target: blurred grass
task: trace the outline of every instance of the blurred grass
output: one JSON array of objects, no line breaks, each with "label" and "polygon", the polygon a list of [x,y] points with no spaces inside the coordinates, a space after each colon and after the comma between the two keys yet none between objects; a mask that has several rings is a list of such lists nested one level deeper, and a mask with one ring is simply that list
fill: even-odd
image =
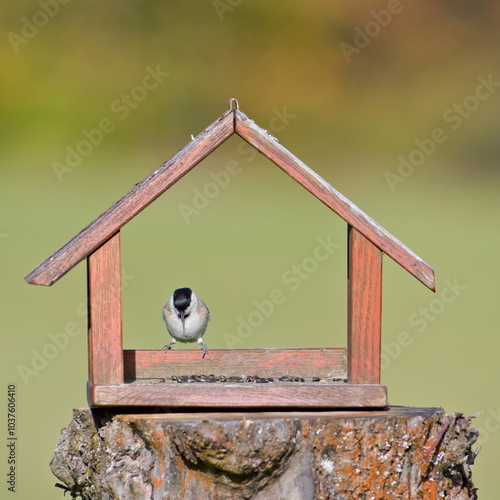
[{"label": "blurred grass", "polygon": [[[494,415],[499,414],[498,371],[498,274],[499,220],[498,115],[499,95],[495,92],[454,131],[443,120],[443,112],[473,93],[481,74],[500,81],[497,22],[500,7],[490,2],[403,3],[404,10],[348,64],[338,44],[353,41],[354,27],[362,27],[371,19],[370,10],[386,8],[387,2],[361,2],[346,6],[323,1],[313,8],[298,1],[273,7],[262,1],[240,4],[221,21],[211,4],[113,2],[60,5],[60,12],[16,53],[6,35],[20,32],[24,17],[30,19],[41,8],[38,3],[24,1],[3,6],[0,21],[5,36],[0,48],[4,69],[0,83],[0,211],[0,236],[2,325],[2,381],[19,385],[19,495],[25,498],[62,498],[48,467],[59,432],[70,421],[72,408],[86,405],[85,264],[81,264],[51,288],[27,286],[21,278],[31,270],[226,110],[228,97],[238,97],[242,111],[279,138],[280,142],[436,269],[437,293],[432,294],[390,259],[384,258],[384,345],[387,353],[404,331],[412,341],[387,363],[382,376],[392,405],[443,406],[449,412],[477,413],[483,448],[472,471],[481,498],[495,498],[494,474],[500,437]],[[239,316],[245,318],[276,289],[281,289],[287,298],[240,347],[345,345],[346,225],[263,157],[242,154],[238,137],[227,142],[123,229],[125,348],[158,348],[168,339],[159,311],[175,287],[191,285],[209,305],[213,316],[206,338],[209,347],[226,348],[224,333],[234,334]],[[391,191],[383,174],[397,171],[399,154],[408,157],[418,139],[428,138],[435,127],[445,128],[449,138],[415,172]],[[52,162],[64,162],[67,146],[74,147],[104,118],[111,119],[116,128],[59,183]],[[122,120],[110,105],[141,83],[148,65],[171,74]],[[318,238],[330,236],[340,247],[293,291],[282,276],[312,255]],[[187,223],[181,212],[231,161],[237,161],[242,170]],[[57,333],[73,327],[81,332],[24,385],[18,367],[31,367],[33,351],[42,352]],[[466,288],[420,331],[411,319],[441,299],[448,282],[456,280]],[[272,129],[273,120],[282,112],[294,115],[281,131]]]}]

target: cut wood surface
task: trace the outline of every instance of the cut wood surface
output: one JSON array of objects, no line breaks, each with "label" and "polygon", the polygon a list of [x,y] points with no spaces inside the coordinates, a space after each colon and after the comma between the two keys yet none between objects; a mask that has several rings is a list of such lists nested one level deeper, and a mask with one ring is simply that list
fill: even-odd
[{"label": "cut wood surface", "polygon": [[156,408],[150,413],[127,414],[122,408],[113,411],[81,409],[73,411],[73,420],[61,433],[51,465],[52,471],[71,493],[87,500],[101,498],[109,499],[230,500],[434,500],[440,498],[451,500],[475,500],[477,496],[470,475],[476,452],[472,448],[477,436],[468,419],[461,414],[448,415],[440,408],[413,408],[393,407],[386,411],[187,413],[172,413],[167,409]]}]

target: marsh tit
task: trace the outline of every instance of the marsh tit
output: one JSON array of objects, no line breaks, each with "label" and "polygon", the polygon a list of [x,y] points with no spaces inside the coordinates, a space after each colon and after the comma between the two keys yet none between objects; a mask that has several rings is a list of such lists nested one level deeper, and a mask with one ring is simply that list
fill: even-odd
[{"label": "marsh tit", "polygon": [[172,338],[172,342],[164,346],[164,349],[170,349],[172,345],[178,341],[183,342],[198,342],[203,350],[203,358],[208,352],[208,347],[202,342],[202,337],[206,330],[208,322],[210,318],[210,313],[204,302],[189,288],[182,288],[175,290],[169,302],[164,306],[163,313],[163,318],[166,323],[167,329]]}]

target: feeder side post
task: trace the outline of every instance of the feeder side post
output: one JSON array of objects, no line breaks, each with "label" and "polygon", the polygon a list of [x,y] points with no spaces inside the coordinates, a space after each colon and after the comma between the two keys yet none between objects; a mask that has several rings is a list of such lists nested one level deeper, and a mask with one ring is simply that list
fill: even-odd
[{"label": "feeder side post", "polygon": [[88,257],[88,342],[89,368],[89,381],[93,384],[121,384],[124,380],[122,332],[121,272],[120,243],[120,233],[118,232],[97,249]]},{"label": "feeder side post", "polygon": [[349,225],[348,230],[348,344],[347,352],[348,360],[348,379],[350,383],[359,384],[380,384],[381,343],[382,275],[382,252],[358,231]]}]

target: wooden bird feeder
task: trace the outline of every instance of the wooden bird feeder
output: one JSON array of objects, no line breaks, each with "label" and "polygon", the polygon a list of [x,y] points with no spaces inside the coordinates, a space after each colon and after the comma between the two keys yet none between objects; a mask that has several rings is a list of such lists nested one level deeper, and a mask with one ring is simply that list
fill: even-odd
[{"label": "wooden bird feeder", "polygon": [[[136,186],[94,221],[26,276],[25,280],[31,284],[50,286],[86,257],[88,268],[88,361],[89,365],[88,400],[90,406],[141,406],[245,408],[286,407],[308,408],[387,407],[387,390],[380,382],[381,336],[382,254],[388,255],[430,289],[435,290],[434,272],[432,268],[281,145],[270,135],[241,112],[235,99],[231,99],[228,110],[175,155]],[[291,349],[212,349],[204,360],[198,350],[124,350],[122,343],[122,322],[120,229],[225,141],[235,133],[254,147],[348,223],[348,311],[347,348]],[[194,374],[214,374],[212,378],[196,383],[179,383],[180,377]],[[266,383],[249,382],[247,376],[267,377]]]}]

